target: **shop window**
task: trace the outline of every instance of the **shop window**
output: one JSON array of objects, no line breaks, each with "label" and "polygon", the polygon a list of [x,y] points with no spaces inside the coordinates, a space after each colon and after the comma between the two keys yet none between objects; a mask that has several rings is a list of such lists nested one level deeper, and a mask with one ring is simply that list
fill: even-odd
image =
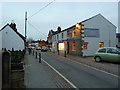
[{"label": "shop window", "polygon": [[59,43],[59,50],[64,50],[64,43]]},{"label": "shop window", "polygon": [[52,46],[52,48],[55,48],[55,43],[53,43]]},{"label": "shop window", "polygon": [[74,42],[76,41],[72,42],[72,51],[76,51],[76,42]]},{"label": "shop window", "polygon": [[104,47],[104,42],[99,42],[99,48],[100,48]]}]

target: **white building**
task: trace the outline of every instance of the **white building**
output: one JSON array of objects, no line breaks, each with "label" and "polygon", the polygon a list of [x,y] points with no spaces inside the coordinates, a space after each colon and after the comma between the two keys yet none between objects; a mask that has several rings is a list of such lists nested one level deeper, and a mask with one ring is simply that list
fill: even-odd
[{"label": "white building", "polygon": [[90,56],[94,54],[99,47],[102,47],[102,46],[99,45],[103,45],[103,47],[110,47],[116,47],[116,26],[114,25],[104,17],[100,14],[97,15],[93,17],[80,23],[84,24],[85,31],[84,29],[85,36],[83,40],[85,41],[83,42],[88,42],[87,49],[83,50],[83,56]]},{"label": "white building", "polygon": [[0,31],[0,35],[2,35],[2,37],[0,41],[1,41],[2,45],[2,47],[0,44],[0,47],[4,49],[5,48],[8,50],[13,50],[11,49],[18,50],[23,50],[25,48],[24,45],[24,37],[18,32],[16,28],[16,24],[12,24],[11,22],[11,25],[8,24],[1,29]]},{"label": "white building", "polygon": [[[52,36],[52,48],[56,53],[59,50],[64,53],[64,51],[66,51],[68,55],[69,54],[83,56],[93,56],[95,52],[96,52],[98,48],[105,47],[116,47],[116,26],[114,25],[104,17],[100,14],[97,15],[92,17],[81,22],[66,29],[58,33],[54,33]],[[63,39],[61,33],[64,33],[64,37]],[[63,43],[62,46],[60,45],[59,44],[59,43]],[[85,30],[80,29],[83,27],[84,29]],[[64,49],[59,49],[62,47]],[[64,43],[64,48],[63,46]],[[83,24],[84,26],[82,26]]]},{"label": "white building", "polygon": [[52,37],[52,47],[51,51],[56,52],[58,52],[58,49],[60,53],[64,53],[66,45],[65,43],[67,40],[67,36],[66,38],[67,34],[67,32],[68,31],[64,30],[58,33],[54,33]]}]

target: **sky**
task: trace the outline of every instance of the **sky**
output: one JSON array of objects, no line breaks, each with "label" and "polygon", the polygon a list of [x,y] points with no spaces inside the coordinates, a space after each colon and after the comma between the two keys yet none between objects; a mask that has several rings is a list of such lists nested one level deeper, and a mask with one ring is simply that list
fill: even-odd
[{"label": "sky", "polygon": [[[0,28],[4,26],[8,23],[11,23],[13,19],[17,26],[17,30],[22,34],[24,35],[25,19],[25,13],[27,10],[27,38],[32,38],[35,40],[42,39],[46,40],[47,39],[47,35],[50,29],[56,30],[59,25],[62,29],[63,30],[77,23],[96,15],[100,13],[107,19],[117,27],[117,31],[115,32],[118,32],[118,2],[72,2],[58,2],[55,0],[50,0],[53,1],[50,5],[47,4],[51,2],[33,2],[35,1],[29,2],[14,2],[16,1],[9,2],[5,1],[5,2],[0,3],[0,9],[2,5],[2,10],[0,10],[1,13],[2,11],[2,23],[0,24]],[[45,8],[41,10],[42,7],[46,7]],[[47,7],[44,6],[48,5]]]}]

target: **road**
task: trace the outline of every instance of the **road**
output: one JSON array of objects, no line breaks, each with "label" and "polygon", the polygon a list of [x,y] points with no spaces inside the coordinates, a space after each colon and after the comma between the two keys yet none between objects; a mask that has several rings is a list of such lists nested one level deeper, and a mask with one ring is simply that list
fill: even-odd
[{"label": "road", "polygon": [[67,59],[57,55],[46,52],[42,52],[42,58],[52,66],[63,75],[71,82],[77,87],[80,88],[118,88],[118,77],[102,72],[98,70],[93,69],[78,63],[73,62],[69,60],[67,60]]}]

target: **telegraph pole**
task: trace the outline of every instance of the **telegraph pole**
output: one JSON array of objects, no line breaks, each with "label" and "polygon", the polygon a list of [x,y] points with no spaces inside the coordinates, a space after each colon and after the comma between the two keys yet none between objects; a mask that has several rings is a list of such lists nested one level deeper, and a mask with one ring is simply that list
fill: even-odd
[{"label": "telegraph pole", "polygon": [[26,54],[26,50],[27,38],[26,31],[27,33],[27,12],[25,12],[25,52]]}]

